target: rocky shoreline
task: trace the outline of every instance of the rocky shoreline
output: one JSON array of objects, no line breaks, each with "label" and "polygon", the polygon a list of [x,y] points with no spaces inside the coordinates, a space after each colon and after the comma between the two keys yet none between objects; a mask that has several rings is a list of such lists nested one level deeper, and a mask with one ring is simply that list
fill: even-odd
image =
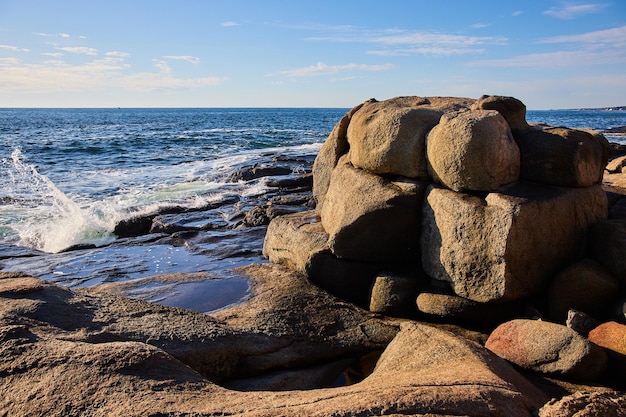
[{"label": "rocky shoreline", "polygon": [[[626,416],[626,388],[622,376],[626,366],[626,270],[623,262],[626,245],[626,186],[623,154],[596,132],[526,124],[524,104],[513,98],[486,96],[480,98],[402,97],[382,102],[369,101],[353,109],[336,125],[308,173],[285,177],[280,167],[252,166],[240,171],[241,180],[274,176],[278,193],[226,220],[231,230],[266,230],[263,252],[271,262],[235,269],[232,273],[250,284],[246,300],[207,314],[127,298],[124,282],[73,290],[15,272],[0,272],[0,388],[0,415],[207,415],[275,415],[558,416]],[[118,236],[167,235],[167,239],[191,239],[198,227],[175,210],[134,218],[117,226]],[[158,279],[199,283],[211,280],[210,274],[196,273]]]}]

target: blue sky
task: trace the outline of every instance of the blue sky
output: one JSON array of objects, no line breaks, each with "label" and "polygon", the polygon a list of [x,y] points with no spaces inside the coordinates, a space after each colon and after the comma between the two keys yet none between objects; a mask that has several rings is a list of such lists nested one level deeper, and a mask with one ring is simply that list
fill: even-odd
[{"label": "blue sky", "polygon": [[378,1],[176,0],[105,0],[0,0],[0,107],[351,107],[372,97],[381,100],[401,95],[478,97],[484,93],[518,97],[531,109],[591,107],[626,105],[626,0],[574,0],[440,1],[400,0]]}]

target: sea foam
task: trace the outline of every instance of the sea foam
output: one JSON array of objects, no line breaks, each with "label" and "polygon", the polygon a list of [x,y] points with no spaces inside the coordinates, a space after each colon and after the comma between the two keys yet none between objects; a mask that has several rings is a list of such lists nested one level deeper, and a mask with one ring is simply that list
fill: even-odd
[{"label": "sea foam", "polygon": [[14,149],[10,159],[2,160],[3,176],[8,177],[5,181],[5,204],[0,216],[13,218],[10,226],[19,236],[18,244],[47,252],[58,252],[73,245],[88,243],[99,245],[109,243],[114,240],[113,229],[119,216],[100,202],[94,202],[86,207],[82,207],[62,191],[47,177],[39,172],[34,165],[27,163],[20,149]]}]

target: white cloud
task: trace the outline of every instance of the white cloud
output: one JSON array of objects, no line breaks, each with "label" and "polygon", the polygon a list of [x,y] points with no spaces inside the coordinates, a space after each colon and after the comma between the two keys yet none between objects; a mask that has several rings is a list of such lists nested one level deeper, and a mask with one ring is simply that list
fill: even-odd
[{"label": "white cloud", "polygon": [[162,58],[166,59],[175,60],[182,60],[193,64],[197,64],[200,62],[200,58],[195,57],[191,56],[163,56]]},{"label": "white cloud", "polygon": [[[34,34],[39,36],[46,37],[51,37],[70,38],[71,36],[72,35],[65,33],[49,33],[35,32]],[[84,39],[86,37],[80,36],[80,38]]]},{"label": "white cloud", "polygon": [[500,59],[482,60],[466,63],[466,66],[479,67],[502,67],[525,68],[576,68],[586,66],[595,66],[609,64],[617,64],[626,62],[626,54],[609,51],[602,51],[598,52],[583,50],[575,51],[559,51],[544,53],[540,53],[521,55],[509,58]]},{"label": "white cloud", "polygon": [[525,13],[523,12],[525,11],[518,10],[514,12],[513,11],[512,16],[516,17],[514,16],[519,16]]},{"label": "white cloud", "polygon": [[39,64],[23,64],[18,60],[10,58],[0,60],[0,77],[3,81],[0,85],[0,94],[16,92],[30,94],[64,93],[71,92],[90,92],[108,90],[115,88],[135,92],[139,91],[146,92],[163,89],[173,90],[194,88],[217,85],[223,82],[228,78],[219,77],[176,78],[166,71],[154,72],[128,73],[129,64],[124,64],[122,57],[109,56],[102,59],[97,59],[85,64],[74,65],[61,61],[50,60]]},{"label": "white cloud", "polygon": [[17,58],[0,58],[0,67],[3,66],[12,66],[19,65],[21,62],[21,60]]},{"label": "white cloud", "polygon": [[88,47],[57,47],[56,49],[71,53],[89,55],[97,55],[98,53],[97,49],[92,48]]},{"label": "white cloud", "polygon": [[125,52],[115,51],[105,52],[105,56],[114,57],[119,57],[121,58],[130,56],[130,54]]},{"label": "white cloud", "polygon": [[444,56],[481,53],[485,52],[484,48],[463,48],[429,47],[421,47],[419,48],[405,48],[381,50],[373,50],[366,52],[371,55],[386,56],[407,56],[419,54],[428,55],[437,55]]},{"label": "white cloud", "polygon": [[118,86],[130,91],[146,92],[165,89],[170,90],[198,88],[218,85],[229,79],[226,77],[212,77],[190,78],[183,79],[152,73],[138,73],[126,76],[117,80],[117,86]]},{"label": "white cloud", "polygon": [[154,63],[155,61],[155,66],[159,69],[161,73],[166,74],[167,74],[171,73],[171,69],[168,62],[164,60],[153,59]]},{"label": "white cloud", "polygon": [[240,26],[240,23],[239,23],[232,21],[226,21],[221,23],[221,26],[225,27],[229,27]]},{"label": "white cloud", "polygon": [[566,4],[560,7],[554,7],[547,10],[542,13],[545,15],[564,20],[568,20],[576,18],[585,15],[598,12],[608,6],[605,4]]},{"label": "white cloud", "polygon": [[41,53],[41,55],[53,57],[57,58],[60,57],[64,56],[64,54],[59,52],[47,52],[45,53]]},{"label": "white cloud", "polygon": [[620,47],[626,45],[626,25],[620,27],[599,31],[590,32],[576,35],[556,36],[557,37],[546,38],[539,40],[539,43],[571,43],[594,44],[605,45],[614,48]]},{"label": "white cloud", "polygon": [[426,54],[449,55],[473,53],[480,53],[484,50],[477,46],[490,45],[505,45],[508,41],[506,37],[478,36],[470,36],[431,32],[413,32],[397,29],[392,29],[375,33],[363,31],[348,27],[327,36],[309,38],[308,40],[338,42],[367,43],[381,46],[383,50],[375,50],[368,52],[371,54],[391,56],[418,54]]},{"label": "white cloud", "polygon": [[16,46],[1,44],[0,45],[0,49],[4,49],[16,52],[28,52],[31,50],[24,48],[20,48]]},{"label": "white cloud", "polygon": [[477,23],[475,24],[470,25],[470,28],[475,29],[480,29],[485,28],[491,25],[482,23]]},{"label": "white cloud", "polygon": [[499,67],[550,68],[582,67],[626,63],[626,26],[616,28],[573,35],[559,36],[541,39],[536,43],[547,44],[571,44],[567,50],[560,50],[549,52],[520,55],[501,59],[481,60],[468,63],[467,66]]},{"label": "white cloud", "polygon": [[351,71],[385,71],[394,68],[393,64],[374,65],[362,64],[356,64],[352,63],[343,65],[328,65],[319,61],[318,64],[307,67],[281,71],[278,73],[281,75],[291,77],[303,77],[327,75]]}]

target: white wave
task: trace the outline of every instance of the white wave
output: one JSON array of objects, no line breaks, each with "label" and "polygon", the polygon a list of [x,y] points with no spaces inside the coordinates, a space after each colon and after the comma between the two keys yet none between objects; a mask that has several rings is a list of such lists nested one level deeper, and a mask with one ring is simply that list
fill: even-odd
[{"label": "white wave", "polygon": [[12,203],[4,208],[4,212],[11,212],[14,220],[9,225],[19,236],[18,244],[49,252],[58,252],[70,246],[82,243],[103,244],[113,241],[112,231],[118,218],[116,214],[103,204],[96,202],[87,207],[82,207],[64,193],[47,177],[38,172],[34,165],[24,162],[24,157],[19,149],[14,149],[10,161],[2,160],[8,180],[5,192],[12,198]]}]

